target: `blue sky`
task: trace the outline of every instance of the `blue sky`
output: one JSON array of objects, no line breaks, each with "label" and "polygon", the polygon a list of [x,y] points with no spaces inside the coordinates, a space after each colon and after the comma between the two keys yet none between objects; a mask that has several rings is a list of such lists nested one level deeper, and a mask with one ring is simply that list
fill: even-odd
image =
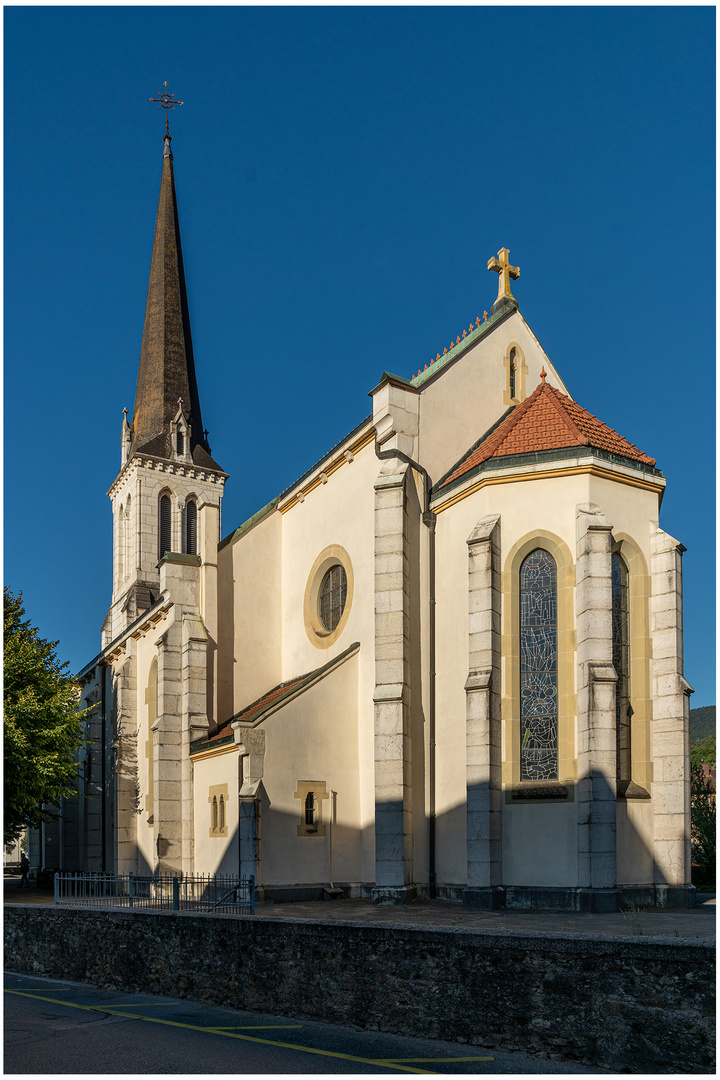
[{"label": "blue sky", "polygon": [[76,670],[96,654],[111,590],[111,512],[106,493],[119,468],[122,407],[132,409],[161,166],[163,115],[150,101],[164,83],[186,104],[171,114],[176,179],[199,387],[213,454],[230,474],[223,509],[224,536],[291,483],[370,411],[368,393],[385,369],[410,377],[496,299],[497,279],[485,262],[504,245],[523,275],[513,288],[524,314],[578,402],[656,458],[668,481],[660,525],[685,544],[685,665],[696,705],[714,704],[714,401],[715,395],[714,102],[715,11],[710,7],[475,7],[469,8],[5,7],[5,582],[24,594],[28,614]]}]

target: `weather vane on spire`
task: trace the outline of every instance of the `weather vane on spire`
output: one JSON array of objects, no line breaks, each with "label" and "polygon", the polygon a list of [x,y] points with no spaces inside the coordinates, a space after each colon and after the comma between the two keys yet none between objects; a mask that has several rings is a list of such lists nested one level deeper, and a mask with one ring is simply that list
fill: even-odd
[{"label": "weather vane on spire", "polygon": [[182,105],[183,101],[174,101],[174,94],[167,92],[168,82],[164,81],[165,93],[161,93],[158,98],[150,98],[150,102],[157,102],[159,108],[165,109],[166,121],[166,137],[169,137],[168,109],[174,109],[176,105]]}]

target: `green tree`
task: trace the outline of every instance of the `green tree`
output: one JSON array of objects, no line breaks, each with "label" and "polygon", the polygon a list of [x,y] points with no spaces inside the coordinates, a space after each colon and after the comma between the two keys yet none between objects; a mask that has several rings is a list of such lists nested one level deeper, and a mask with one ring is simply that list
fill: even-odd
[{"label": "green tree", "polygon": [[716,852],[716,796],[711,780],[705,777],[701,765],[697,765],[691,771],[691,845],[694,879],[698,885],[712,885],[715,880]]},{"label": "green tree", "polygon": [[42,804],[57,805],[62,797],[78,797],[77,785],[78,775],[77,752],[86,741],[83,728],[85,712],[78,709],[80,695],[78,683],[64,671],[69,665],[58,660],[55,650],[58,643],[44,640],[25,617],[21,593],[16,596],[6,588],[4,592],[4,844],[16,840],[25,826],[35,827],[57,816]]},{"label": "green tree", "polygon": [[693,743],[690,748],[691,765],[692,769],[703,761],[714,767],[716,763],[716,737],[713,733],[713,735]]}]

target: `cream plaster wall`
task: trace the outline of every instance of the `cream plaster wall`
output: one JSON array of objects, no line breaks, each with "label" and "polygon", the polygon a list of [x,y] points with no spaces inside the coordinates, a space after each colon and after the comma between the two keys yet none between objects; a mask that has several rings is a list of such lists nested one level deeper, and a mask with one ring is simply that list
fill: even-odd
[{"label": "cream plaster wall", "polygon": [[519,885],[545,887],[576,887],[578,883],[577,803],[559,803],[548,805],[534,804],[504,805],[502,819],[503,881],[505,885]]},{"label": "cream plaster wall", "polygon": [[[238,874],[239,864],[238,815],[239,771],[240,758],[236,747],[230,752],[193,762],[195,872],[199,874]],[[211,816],[211,807],[208,801],[209,788],[218,785],[227,785],[228,795],[225,812],[226,816],[227,836],[210,836]]]},{"label": "cream plaster wall", "polygon": [[659,499],[656,493],[598,477],[591,476],[589,480],[589,501],[598,504],[613,528],[613,533],[624,532],[632,538],[641,550],[649,568],[650,562],[650,538],[654,523],[658,522],[659,508]]},{"label": "cream plaster wall", "polygon": [[[510,549],[521,539],[543,529],[560,537],[575,557],[576,539],[576,505],[588,502],[597,503],[616,533],[630,535],[649,563],[650,532],[658,513],[657,493],[585,474],[494,485],[482,488],[437,516],[437,758],[438,882],[463,880],[465,872],[465,697],[464,686],[468,666],[467,539],[479,519],[488,514],[500,514],[501,564],[504,570]],[[572,884],[578,875],[575,830],[577,814],[575,803],[524,806],[503,803],[503,878],[506,884]],[[630,881],[631,867],[636,857],[644,865],[652,858],[653,837],[651,804],[647,801],[618,808],[618,862],[625,881]],[[515,856],[531,850],[544,836],[532,822],[541,823],[552,831],[544,839],[551,853],[545,871]],[[502,694],[506,696],[508,671],[504,669]],[[503,610],[503,633],[507,632],[506,614]],[[508,748],[503,740],[503,758],[507,759]]]},{"label": "cream plaster wall", "polygon": [[500,323],[467,352],[420,389],[419,434],[415,457],[421,462],[435,483],[462,456],[507,409],[502,399],[506,384],[506,369],[503,360],[507,348],[514,344],[522,349],[527,367],[525,382],[526,395],[530,394],[540,381],[540,372],[544,364],[548,375],[547,381],[566,394],[567,389],[522,316],[517,311]]},{"label": "cream plaster wall", "polygon": [[651,800],[630,800],[617,802],[617,862],[618,884],[645,884],[654,880],[653,853],[653,810]]},{"label": "cream plaster wall", "polygon": [[[466,822],[465,682],[468,675],[468,569],[467,540],[481,517],[500,514],[501,566],[503,570],[510,550],[520,539],[539,529],[558,535],[574,554],[575,548],[575,504],[588,501],[588,478],[582,474],[565,477],[495,485],[481,489],[437,515],[436,563],[437,721],[437,784],[438,882],[457,883],[466,881]],[[573,804],[556,804],[539,808],[553,813],[547,820],[558,835],[551,840],[554,853],[549,865],[555,867],[561,852],[567,852],[567,838],[577,819]],[[509,881],[504,863],[508,848],[525,846],[523,832],[525,807],[503,805],[503,879],[510,884],[530,883],[530,879]],[[577,861],[574,850],[566,869],[571,881],[577,877]],[[503,737],[503,759],[507,760],[508,748]],[[505,675],[503,671],[502,696],[506,696]],[[503,633],[507,616],[503,610]]]},{"label": "cream plaster wall", "polygon": [[329,832],[330,798],[323,801],[322,820],[326,827],[326,835],[298,836],[297,829],[302,820],[303,802],[293,797],[299,780],[325,781],[325,792],[337,791],[337,822],[333,829],[333,877],[337,882],[362,882],[361,844],[363,827],[360,809],[360,784],[358,764],[358,695],[359,659],[357,652],[322,679],[263,722],[266,738],[261,816],[261,837],[262,882],[265,887],[285,885],[325,883],[329,881]]},{"label": "cream plaster wall", "polygon": [[218,722],[222,723],[282,681],[281,599],[282,585],[282,515],[274,510],[237,540],[228,544],[218,552]]},{"label": "cream plaster wall", "polygon": [[[362,645],[358,660],[357,701],[360,709],[355,748],[361,785],[361,823],[363,838],[363,879],[374,881],[374,745],[373,694],[375,682],[374,655],[374,483],[381,467],[372,442],[356,454],[352,462],[344,465],[306,495],[304,502],[295,505],[282,515],[282,680],[288,680],[327,663],[357,641]],[[354,581],[352,606],[342,633],[328,649],[317,648],[308,637],[303,614],[303,604],[310,571],[321,552],[332,544],[343,547],[351,559]]]}]

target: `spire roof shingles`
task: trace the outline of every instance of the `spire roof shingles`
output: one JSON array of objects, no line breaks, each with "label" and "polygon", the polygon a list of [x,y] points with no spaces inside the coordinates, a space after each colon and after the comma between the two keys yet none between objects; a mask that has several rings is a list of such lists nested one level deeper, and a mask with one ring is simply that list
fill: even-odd
[{"label": "spire roof shingles", "polygon": [[132,424],[133,438],[131,449],[163,457],[171,457],[171,423],[177,415],[179,398],[191,428],[190,451],[193,459],[202,458],[197,464],[220,469],[211,458],[203,428],[195,370],[178,216],[170,138],[166,135],[159,197]]}]

